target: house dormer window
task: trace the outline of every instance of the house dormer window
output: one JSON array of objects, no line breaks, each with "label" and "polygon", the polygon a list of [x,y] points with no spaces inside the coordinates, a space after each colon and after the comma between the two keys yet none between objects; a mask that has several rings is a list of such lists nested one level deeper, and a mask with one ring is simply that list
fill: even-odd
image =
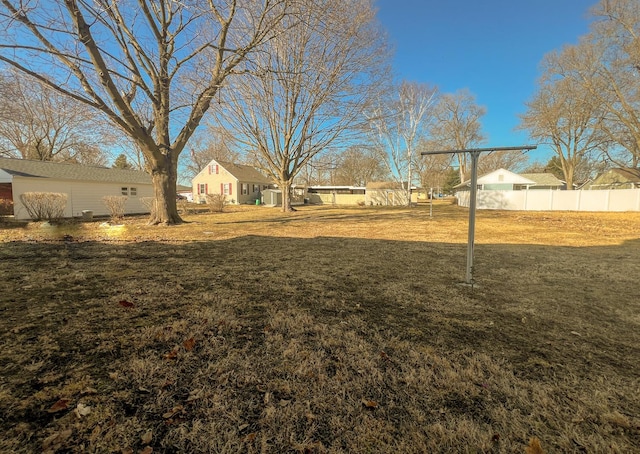
[{"label": "house dormer window", "polygon": [[219,165],[217,164],[213,164],[208,166],[208,173],[211,174],[219,174]]}]

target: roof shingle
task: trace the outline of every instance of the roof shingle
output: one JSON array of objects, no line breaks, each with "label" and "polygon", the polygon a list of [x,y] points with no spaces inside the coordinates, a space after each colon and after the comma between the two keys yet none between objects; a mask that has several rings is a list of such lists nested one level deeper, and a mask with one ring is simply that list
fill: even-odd
[{"label": "roof shingle", "polygon": [[73,180],[118,183],[145,184],[151,184],[151,179],[150,175],[143,171],[118,169],[95,166],[87,166],[78,164],[28,160],[9,158],[0,158],[0,168],[11,175],[27,177],[42,178],[49,178],[61,180]]}]

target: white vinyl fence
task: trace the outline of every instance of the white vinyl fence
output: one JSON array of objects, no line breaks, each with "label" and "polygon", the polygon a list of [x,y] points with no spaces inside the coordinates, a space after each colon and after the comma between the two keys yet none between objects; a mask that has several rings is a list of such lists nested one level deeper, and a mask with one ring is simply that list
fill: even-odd
[{"label": "white vinyl fence", "polygon": [[[515,210],[542,211],[640,211],[640,189],[620,189],[618,190],[581,190],[571,191],[549,190],[522,190],[518,191],[478,190],[477,195],[477,209]],[[456,194],[459,205],[469,207],[470,191],[461,191]]]}]

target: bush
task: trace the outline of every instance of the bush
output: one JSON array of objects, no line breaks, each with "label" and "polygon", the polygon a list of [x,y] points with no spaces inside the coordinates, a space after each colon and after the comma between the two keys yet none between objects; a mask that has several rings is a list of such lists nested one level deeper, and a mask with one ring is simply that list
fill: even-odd
[{"label": "bush", "polygon": [[13,201],[9,199],[0,199],[0,216],[9,215],[13,214]]},{"label": "bush", "polygon": [[60,193],[38,192],[27,192],[20,195],[21,201],[32,220],[37,221],[45,220],[49,222],[63,218],[67,202],[67,194]]},{"label": "bush", "polygon": [[189,207],[189,201],[185,199],[181,199],[177,201],[177,207],[181,214],[189,214],[191,211]]},{"label": "bush", "polygon": [[148,209],[151,216],[154,216],[155,212],[156,202],[154,197],[142,197],[139,199],[143,206]]},{"label": "bush", "polygon": [[206,202],[212,212],[222,212],[226,203],[226,199],[225,195],[221,194],[206,194]]},{"label": "bush", "polygon": [[110,213],[111,221],[114,222],[118,222],[124,218],[125,210],[125,205],[128,198],[127,196],[103,196],[103,202],[106,206]]}]

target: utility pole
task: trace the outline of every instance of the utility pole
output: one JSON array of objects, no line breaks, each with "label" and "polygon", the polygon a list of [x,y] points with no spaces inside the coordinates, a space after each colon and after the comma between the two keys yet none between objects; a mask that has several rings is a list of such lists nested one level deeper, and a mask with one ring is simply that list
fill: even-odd
[{"label": "utility pole", "polygon": [[468,237],[467,254],[467,260],[465,280],[464,284],[473,286],[474,282],[473,277],[474,242],[475,242],[475,222],[477,191],[477,165],[480,154],[485,152],[504,151],[520,151],[536,149],[538,146],[520,146],[518,147],[505,147],[483,148],[456,150],[429,151],[420,153],[422,156],[429,155],[469,153],[471,158],[470,202],[469,209]]}]

